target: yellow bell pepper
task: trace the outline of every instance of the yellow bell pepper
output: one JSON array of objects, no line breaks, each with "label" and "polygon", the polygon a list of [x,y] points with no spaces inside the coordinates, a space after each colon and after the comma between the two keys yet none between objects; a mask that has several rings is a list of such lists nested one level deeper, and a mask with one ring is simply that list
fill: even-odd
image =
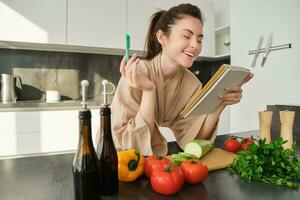
[{"label": "yellow bell pepper", "polygon": [[119,151],[118,154],[118,176],[120,181],[129,182],[131,182],[135,180],[142,175],[144,171],[143,167],[144,161],[144,156],[134,149],[130,150],[124,151]]}]

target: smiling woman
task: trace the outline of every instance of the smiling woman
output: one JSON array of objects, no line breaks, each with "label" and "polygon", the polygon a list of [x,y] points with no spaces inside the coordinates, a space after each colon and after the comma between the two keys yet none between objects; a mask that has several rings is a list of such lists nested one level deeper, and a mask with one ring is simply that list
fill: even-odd
[{"label": "smiling woman", "polygon": [[117,88],[112,104],[112,128],[115,135],[115,143],[118,148],[125,149],[135,148],[145,155],[149,155],[154,154],[163,155],[167,154],[167,142],[159,130],[158,126],[169,127],[173,132],[177,142],[182,149],[189,141],[199,138],[214,140],[216,133],[216,128],[219,117],[226,105],[234,104],[240,101],[242,91],[240,87],[235,87],[230,89],[222,104],[213,112],[208,115],[204,115],[193,117],[182,118],[179,115],[189,99],[203,87],[197,78],[188,70],[202,50],[203,27],[202,14],[198,7],[190,4],[181,4],[171,8],[167,11],[162,10],[157,12],[152,16],[147,38],[146,43],[146,53],[143,58],[139,58],[134,54],[127,62],[124,56],[120,64],[120,71],[122,75]]}]

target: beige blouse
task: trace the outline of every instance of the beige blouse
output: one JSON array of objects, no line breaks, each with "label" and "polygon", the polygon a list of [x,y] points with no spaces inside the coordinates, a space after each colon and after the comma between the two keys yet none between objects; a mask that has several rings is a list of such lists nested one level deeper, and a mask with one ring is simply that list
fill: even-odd
[{"label": "beige blouse", "polygon": [[[151,133],[139,110],[142,95],[142,91],[140,89],[132,88],[127,84],[126,79],[122,77],[119,82],[116,91],[111,107],[112,111],[112,129],[114,141],[117,148],[126,149],[135,148],[139,150],[142,154],[147,155],[155,154],[160,155],[167,155],[167,141],[160,132],[158,126],[169,127],[173,132],[177,142],[181,148],[184,148],[185,144],[199,136],[198,134],[206,118],[206,114],[198,117],[191,117],[183,118],[178,115],[180,114],[189,99],[194,95],[197,90],[200,90],[202,85],[198,79],[186,68],[180,68],[172,78],[168,82],[164,82],[161,66],[161,58],[160,54],[150,61],[141,60],[138,66],[139,71],[146,74],[146,76],[155,83],[156,87],[155,131]],[[214,140],[216,133],[216,128],[213,134],[212,140]]]}]

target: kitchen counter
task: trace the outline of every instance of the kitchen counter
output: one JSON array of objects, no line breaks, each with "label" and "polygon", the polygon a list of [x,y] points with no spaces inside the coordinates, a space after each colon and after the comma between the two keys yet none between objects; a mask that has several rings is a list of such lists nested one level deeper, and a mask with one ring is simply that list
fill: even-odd
[{"label": "kitchen counter", "polygon": [[[74,153],[22,158],[8,159],[0,160],[0,200],[6,200],[69,200],[73,199],[73,186],[71,169]],[[124,183],[120,182],[120,191],[117,195],[104,197],[101,199],[156,199],[189,199],[187,200],[197,199],[206,200],[204,199],[231,200],[235,199],[244,200],[257,200],[296,199],[300,199],[300,191],[280,188],[275,186],[257,182],[255,183],[246,183],[236,175],[230,175],[226,169],[209,172],[209,177],[200,184],[194,185],[185,184],[178,194],[173,196],[161,196],[153,191],[149,182],[145,176],[136,181],[131,183]],[[179,151],[177,144],[173,142],[169,144],[169,154],[174,153]],[[216,147],[221,147],[226,136],[222,135],[217,137],[215,144]],[[300,153],[299,140],[298,141],[296,150],[299,158]]]},{"label": "kitchen counter", "polygon": [[[15,103],[0,103],[0,112],[18,112],[20,111],[24,112],[29,111],[44,111],[63,110],[72,110],[76,109],[77,110],[81,108],[81,101],[77,100],[65,100],[54,102],[48,102],[41,100],[34,100],[32,101],[18,101]],[[100,102],[94,101],[88,101],[88,107],[92,109],[95,108],[100,108]]]}]

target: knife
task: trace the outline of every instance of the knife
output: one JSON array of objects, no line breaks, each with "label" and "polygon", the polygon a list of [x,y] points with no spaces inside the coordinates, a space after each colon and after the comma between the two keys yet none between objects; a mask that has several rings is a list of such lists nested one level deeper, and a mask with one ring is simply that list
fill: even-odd
[{"label": "knife", "polygon": [[270,51],[270,49],[272,42],[272,34],[269,34],[267,44],[264,55],[262,61],[261,66],[263,67],[265,63],[267,57]]},{"label": "knife", "polygon": [[253,59],[251,66],[254,67],[255,67],[256,61],[259,54],[259,50],[261,49],[262,41],[263,41],[263,37],[261,36],[259,39],[259,41],[257,47],[256,52]]}]

